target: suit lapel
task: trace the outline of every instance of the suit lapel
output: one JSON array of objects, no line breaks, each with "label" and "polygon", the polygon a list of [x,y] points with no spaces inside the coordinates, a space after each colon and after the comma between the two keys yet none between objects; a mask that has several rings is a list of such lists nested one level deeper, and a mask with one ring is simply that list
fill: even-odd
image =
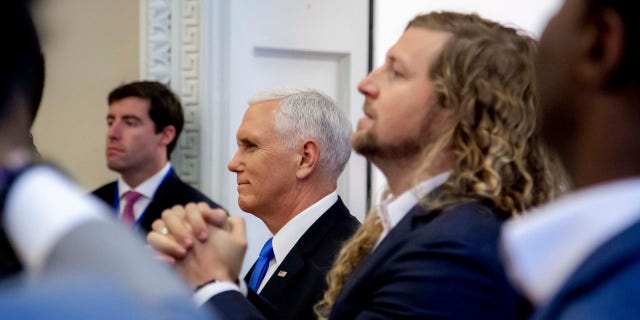
[{"label": "suit lapel", "polygon": [[317,250],[319,245],[323,242],[325,235],[331,230],[342,215],[350,215],[348,210],[340,198],[337,202],[324,213],[303,235],[293,247],[268,281],[260,294],[271,301],[277,301],[281,295],[285,292],[286,287],[294,281],[296,276],[305,268],[309,268],[307,257]]},{"label": "suit lapel", "polygon": [[118,195],[116,194],[117,190],[116,185],[117,187],[117,180],[116,182],[112,182],[97,190],[92,193],[110,206],[113,212],[118,212],[114,208]]},{"label": "suit lapel", "polygon": [[147,232],[151,230],[151,225],[156,219],[160,218],[161,214],[164,209],[172,207],[176,202],[175,190],[178,190],[177,186],[180,182],[178,177],[172,169],[168,176],[161,182],[153,196],[151,201],[143,213],[142,218],[139,224],[139,229]]},{"label": "suit lapel", "polygon": [[252,274],[256,264],[256,262],[254,262],[250,269],[248,271],[245,275],[244,280],[247,284],[250,282],[250,278]]},{"label": "suit lapel", "polygon": [[263,290],[259,293],[269,301],[278,301],[279,297],[284,293],[285,289],[298,272],[299,272],[304,268],[305,264],[302,253],[294,247],[287,255],[283,262],[278,267],[274,273],[268,280]]},{"label": "suit lapel", "polygon": [[371,279],[370,274],[375,274],[375,269],[380,267],[398,247],[403,245],[410,236],[418,223],[422,225],[429,222],[438,215],[439,210],[433,210],[427,211],[421,208],[418,204],[412,208],[388,234],[372,252],[361,260],[345,282],[341,291],[340,296],[352,291],[355,288],[363,284],[363,281],[367,282]]}]

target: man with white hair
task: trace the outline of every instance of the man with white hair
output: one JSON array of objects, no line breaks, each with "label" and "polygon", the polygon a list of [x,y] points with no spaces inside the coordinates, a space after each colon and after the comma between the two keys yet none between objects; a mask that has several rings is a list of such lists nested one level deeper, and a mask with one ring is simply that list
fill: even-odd
[{"label": "man with white hair", "polygon": [[[244,279],[249,286],[248,299],[267,314],[273,311],[255,292],[272,304],[281,319],[314,319],[313,306],[321,297],[326,287],[325,277],[343,241],[350,237],[359,225],[336,193],[337,181],[349,158],[351,151],[350,143],[351,125],[346,116],[328,96],[313,90],[269,90],[252,97],[237,134],[238,151],[228,164],[228,169],[237,175],[239,208],[261,219],[273,235],[264,246],[256,263]],[[182,259],[176,243],[172,243],[160,232],[152,232],[148,238],[150,244],[160,251],[175,257],[176,266],[196,290],[196,300],[203,304],[226,284],[218,282],[208,284],[217,270],[212,265],[210,273],[194,272],[190,265],[206,265],[205,255],[196,254]],[[180,239],[180,231],[173,227],[172,214],[163,214],[167,219],[156,221],[152,228],[157,231],[164,231],[165,224],[175,238]],[[185,208],[175,208],[170,211],[181,211],[178,215],[200,216],[200,206],[189,205]],[[215,295],[214,299],[224,299],[228,291]],[[200,263],[191,264],[194,259]]]}]

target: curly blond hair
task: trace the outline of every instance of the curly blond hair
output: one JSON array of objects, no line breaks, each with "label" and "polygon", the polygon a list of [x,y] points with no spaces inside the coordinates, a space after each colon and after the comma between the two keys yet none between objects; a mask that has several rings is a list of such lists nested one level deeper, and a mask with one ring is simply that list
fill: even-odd
[{"label": "curly blond hair", "polygon": [[[430,172],[437,156],[446,150],[455,155],[452,173],[444,184],[419,203],[429,210],[467,201],[482,200],[490,203],[503,218],[508,218],[554,198],[567,186],[564,171],[539,138],[537,132],[538,109],[534,69],[536,46],[535,40],[519,31],[482,18],[477,15],[446,12],[434,12],[415,17],[406,27],[448,32],[453,35],[444,46],[441,53],[431,66],[429,74],[438,97],[437,107],[452,111],[452,126],[424,151],[422,165],[416,175],[416,180],[424,172]],[[364,256],[368,255],[379,238],[382,228],[377,214],[370,212],[361,227],[343,246],[327,276],[328,288],[315,310],[320,319],[327,317],[346,279]]]}]

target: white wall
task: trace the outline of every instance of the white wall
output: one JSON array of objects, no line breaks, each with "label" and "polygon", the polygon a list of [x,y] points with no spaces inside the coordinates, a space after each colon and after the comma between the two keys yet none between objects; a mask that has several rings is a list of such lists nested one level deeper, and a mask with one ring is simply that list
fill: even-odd
[{"label": "white wall", "polygon": [[[211,165],[207,179],[216,201],[221,201],[231,214],[246,217],[248,248],[243,271],[247,271],[256,258],[265,241],[270,235],[263,223],[257,218],[239,209],[237,201],[236,175],[226,170],[226,165],[237,149],[235,136],[251,96],[267,88],[280,87],[314,88],[323,91],[333,98],[354,123],[361,115],[363,97],[356,90],[357,82],[367,74],[368,30],[368,1],[317,0],[313,1],[285,0],[212,0],[211,8],[203,7],[204,36],[210,39],[205,48],[210,53],[203,56],[205,69],[204,78],[208,83],[203,86],[205,95],[203,109],[209,109],[203,113],[205,143],[203,153],[211,155],[204,166]],[[338,192],[354,215],[363,218],[366,210],[366,162],[364,158],[353,154],[338,183]]]},{"label": "white wall", "polygon": [[[531,33],[534,37],[538,38],[542,32],[548,20],[562,4],[562,0],[538,0],[534,1],[514,0],[406,0],[399,1],[394,0],[376,0],[374,10],[374,68],[383,64],[387,50],[396,42],[403,32],[407,24],[412,18],[421,13],[444,10],[468,13],[476,13],[486,18],[512,26],[518,27]],[[384,176],[376,169],[374,170],[373,185],[374,198],[384,187],[385,181]]]}]

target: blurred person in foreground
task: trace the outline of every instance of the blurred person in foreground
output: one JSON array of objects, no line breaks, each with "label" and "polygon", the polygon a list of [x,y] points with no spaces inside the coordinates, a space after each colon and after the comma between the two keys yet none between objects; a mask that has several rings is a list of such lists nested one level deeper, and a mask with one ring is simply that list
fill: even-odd
[{"label": "blurred person in foreground", "polygon": [[147,319],[188,317],[202,320],[203,314],[194,308],[181,281],[166,268],[155,261],[147,248],[127,231],[110,219],[107,208],[95,199],[90,198],[67,178],[52,167],[32,163],[32,146],[29,139],[29,130],[37,112],[44,84],[44,61],[36,31],[25,1],[7,0],[0,5],[0,32],[7,45],[0,52],[0,247],[3,276],[15,275],[16,269],[4,268],[7,255],[19,259],[24,277],[5,278],[0,287],[0,313],[3,318],[21,319],[26,318],[50,319],[73,318],[110,319]]},{"label": "blurred person in foreground", "polygon": [[525,219],[518,219],[505,225],[502,238],[508,269],[514,283],[537,307],[536,319],[640,319],[640,180],[640,96],[639,23],[633,2],[612,0],[565,0],[564,5],[548,24],[541,38],[539,58],[539,83],[544,114],[542,125],[544,136],[562,157],[577,190],[536,211]]}]

